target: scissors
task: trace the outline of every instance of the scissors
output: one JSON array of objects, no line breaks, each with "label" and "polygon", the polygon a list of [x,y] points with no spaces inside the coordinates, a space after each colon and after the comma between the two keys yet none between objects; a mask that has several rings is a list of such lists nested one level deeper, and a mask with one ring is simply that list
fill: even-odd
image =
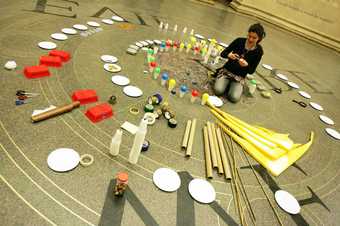
[{"label": "scissors", "polygon": [[302,107],[304,108],[308,106],[307,105],[306,103],[302,101],[292,100],[294,102],[298,104]]}]

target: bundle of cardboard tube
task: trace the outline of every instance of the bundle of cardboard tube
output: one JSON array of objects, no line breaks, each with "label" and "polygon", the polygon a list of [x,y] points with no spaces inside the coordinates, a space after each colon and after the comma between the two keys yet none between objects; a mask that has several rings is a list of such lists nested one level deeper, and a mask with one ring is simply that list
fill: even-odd
[{"label": "bundle of cardboard tube", "polygon": [[[223,141],[221,129],[216,127],[215,124],[208,121],[203,129],[204,147],[205,157],[206,173],[206,177],[210,179],[213,178],[213,169],[216,169],[220,175],[224,175],[227,180],[231,180],[230,166],[228,160],[226,151],[226,147]],[[192,119],[187,121],[182,143],[182,149],[186,151],[185,154],[186,157],[190,157],[192,153],[193,142],[196,129],[196,119]]]}]

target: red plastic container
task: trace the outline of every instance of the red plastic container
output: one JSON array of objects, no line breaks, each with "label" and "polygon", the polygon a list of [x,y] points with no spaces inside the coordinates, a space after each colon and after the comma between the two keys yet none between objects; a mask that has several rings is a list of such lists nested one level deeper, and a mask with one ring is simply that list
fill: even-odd
[{"label": "red plastic container", "polygon": [[67,51],[57,50],[53,50],[49,52],[50,57],[51,56],[60,57],[62,61],[62,62],[66,62],[70,60],[71,56],[70,53],[66,52]]},{"label": "red plastic container", "polygon": [[48,67],[44,65],[39,65],[37,66],[33,66],[25,67],[24,70],[25,77],[30,79],[43,77],[47,76],[50,76],[50,73]]},{"label": "red plastic container", "polygon": [[112,116],[113,116],[113,112],[111,107],[108,103],[104,103],[90,108],[86,111],[85,115],[94,123],[96,123]]},{"label": "red plastic container", "polygon": [[41,56],[40,59],[40,65],[45,65],[49,67],[61,67],[62,65],[62,61],[60,57],[54,56]]},{"label": "red plastic container", "polygon": [[78,91],[74,91],[72,95],[72,100],[75,101],[79,101],[81,105],[87,104],[90,103],[96,102],[98,101],[98,97],[95,90],[76,90]]}]

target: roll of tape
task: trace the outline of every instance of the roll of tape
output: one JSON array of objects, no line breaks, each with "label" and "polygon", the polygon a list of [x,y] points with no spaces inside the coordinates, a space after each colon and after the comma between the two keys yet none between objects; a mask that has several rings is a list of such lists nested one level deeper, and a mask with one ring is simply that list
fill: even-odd
[{"label": "roll of tape", "polygon": [[[90,166],[94,161],[94,157],[92,155],[88,154],[85,154],[81,156],[80,159],[80,164],[85,167]],[[86,160],[87,159],[89,160]]]},{"label": "roll of tape", "polygon": [[144,140],[141,151],[143,151],[143,152],[148,150],[150,145],[150,142],[146,140]]},{"label": "roll of tape", "polygon": [[148,104],[144,106],[144,111],[147,112],[153,112],[154,110],[154,109],[153,105],[149,104]]},{"label": "roll of tape", "polygon": [[155,123],[156,119],[156,115],[155,113],[147,112],[146,114],[145,112],[143,119],[146,120],[148,125],[153,125]]},{"label": "roll of tape", "polygon": [[172,118],[168,120],[168,126],[171,128],[175,128],[177,125],[177,121],[173,118]]},{"label": "roll of tape", "polygon": [[138,115],[139,113],[139,109],[134,107],[132,108],[131,109],[130,107],[129,112],[134,115]]},{"label": "roll of tape", "polygon": [[110,97],[108,102],[113,105],[114,103],[115,105],[117,101],[117,97],[114,95],[110,96]]}]

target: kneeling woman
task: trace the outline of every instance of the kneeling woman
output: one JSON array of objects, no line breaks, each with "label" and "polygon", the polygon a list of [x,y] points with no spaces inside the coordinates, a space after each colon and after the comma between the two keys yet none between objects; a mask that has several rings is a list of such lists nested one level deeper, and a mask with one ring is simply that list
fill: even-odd
[{"label": "kneeling woman", "polygon": [[219,96],[226,93],[227,97],[231,102],[235,103],[239,101],[243,92],[243,86],[245,82],[245,77],[249,74],[254,73],[260,61],[263,54],[263,49],[259,44],[261,40],[265,37],[265,33],[264,29],[261,24],[257,23],[250,26],[248,32],[247,38],[238,38],[233,41],[228,47],[221,52],[221,57],[229,59],[222,68],[218,69],[215,75],[217,78],[214,87],[215,94]]}]

